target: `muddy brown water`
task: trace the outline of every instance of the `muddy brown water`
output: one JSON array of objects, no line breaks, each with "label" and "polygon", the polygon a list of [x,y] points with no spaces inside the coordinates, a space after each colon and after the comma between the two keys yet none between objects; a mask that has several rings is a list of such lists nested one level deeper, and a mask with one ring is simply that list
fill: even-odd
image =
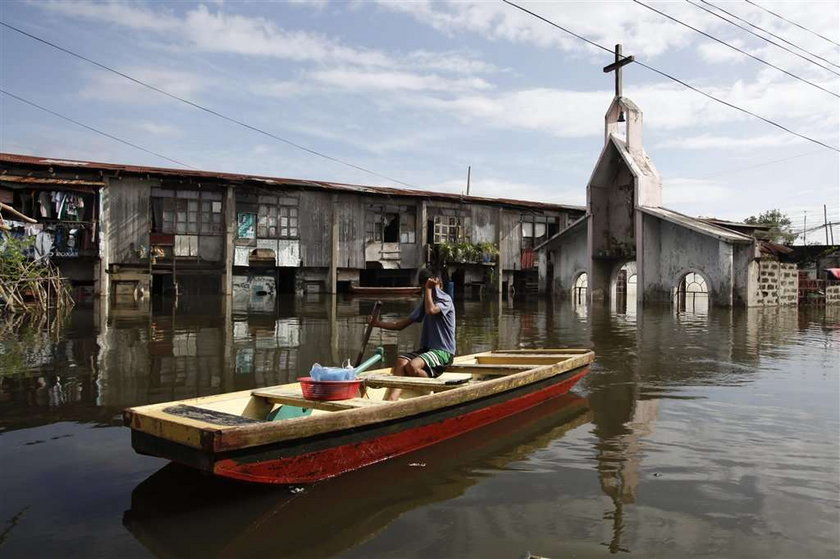
[{"label": "muddy brown water", "polygon": [[[305,374],[313,363],[334,364],[356,356],[372,300],[310,295],[249,306],[214,298],[155,302],[150,312],[130,307],[79,308],[52,334],[30,320],[0,326],[0,557],[440,557],[444,558],[595,557],[627,552],[646,557],[838,557],[840,543],[840,311],[813,309],[716,310],[679,313],[665,307],[633,312],[579,308],[549,301],[458,301],[459,354],[496,348],[593,347],[597,357],[591,373],[568,395],[491,426],[414,453],[307,487],[273,488],[217,480],[131,451],[128,430],[120,425],[119,412],[123,407],[283,383]],[[401,333],[374,332],[369,349],[382,344],[390,361],[400,351],[413,348],[418,332],[416,326]],[[411,310],[413,300],[385,300],[385,314],[396,317]]]}]

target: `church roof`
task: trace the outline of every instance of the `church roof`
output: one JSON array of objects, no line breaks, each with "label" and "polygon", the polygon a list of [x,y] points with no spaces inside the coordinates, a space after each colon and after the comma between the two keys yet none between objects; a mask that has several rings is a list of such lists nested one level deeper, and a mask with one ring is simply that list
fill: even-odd
[{"label": "church roof", "polygon": [[564,229],[553,235],[543,242],[534,247],[534,251],[540,250],[566,234],[578,229],[587,221],[589,214],[586,214],[574,222]]},{"label": "church roof", "polygon": [[692,230],[705,235],[714,237],[726,242],[737,243],[752,243],[755,239],[751,236],[747,235],[710,223],[705,220],[693,217],[662,207],[638,207],[637,209],[648,214]]}]

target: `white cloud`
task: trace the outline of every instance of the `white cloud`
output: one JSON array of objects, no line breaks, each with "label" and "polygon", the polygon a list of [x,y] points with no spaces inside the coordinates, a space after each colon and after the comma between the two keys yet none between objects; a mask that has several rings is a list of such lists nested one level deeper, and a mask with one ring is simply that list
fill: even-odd
[{"label": "white cloud", "polygon": [[477,78],[461,78],[457,79],[445,78],[435,75],[422,75],[405,72],[367,71],[355,69],[332,69],[310,73],[308,78],[333,88],[357,91],[435,91],[454,92],[492,89],[491,85],[483,79]]},{"label": "white cloud", "polygon": [[663,206],[670,207],[690,205],[696,206],[701,205],[705,207],[711,203],[722,202],[731,198],[731,191],[729,187],[720,181],[708,179],[698,179],[677,177],[663,179]]},{"label": "white cloud", "polygon": [[102,22],[112,23],[119,22],[120,25],[134,29],[158,32],[179,32],[182,22],[168,11],[154,11],[140,4],[131,4],[115,1],[100,3],[87,1],[71,2],[53,0],[35,5],[66,16]]},{"label": "white cloud", "polygon": [[[88,82],[81,92],[82,97],[88,98],[139,104],[151,104],[171,101],[167,97],[115,74],[98,72],[91,74]],[[125,70],[127,74],[177,96],[188,98],[193,98],[205,86],[205,79],[196,75],[178,71],[147,68],[133,68]]]},{"label": "white cloud", "polygon": [[[51,1],[36,5],[69,17],[92,20],[165,35],[166,40],[200,51],[277,58],[300,62],[347,64],[369,67],[396,68],[406,67],[436,71],[466,74],[488,73],[498,71],[496,67],[473,56],[455,52],[435,52],[421,49],[410,52],[403,56],[387,54],[373,49],[351,47],[321,33],[283,29],[270,20],[260,17],[250,17],[227,13],[221,8],[212,10],[203,4],[189,10],[181,18],[166,10],[154,10],[140,4]],[[325,2],[306,0],[297,3],[323,8]]]},{"label": "white cloud", "polygon": [[[470,182],[470,195],[491,198],[502,198],[522,200],[547,201],[575,205],[585,205],[585,190],[579,187],[559,187],[555,185],[538,184],[508,180],[494,177],[486,178],[479,178],[473,177]],[[466,176],[462,179],[451,179],[428,186],[429,191],[457,193],[465,193],[466,187]]]},{"label": "white cloud", "polygon": [[131,123],[131,127],[154,135],[163,136],[178,136],[182,135],[182,130],[174,125],[150,121],[140,121]]},{"label": "white cloud", "polygon": [[724,150],[734,149],[743,150],[753,150],[759,148],[785,146],[802,143],[806,141],[792,135],[786,134],[778,134],[758,136],[753,135],[740,137],[725,136],[710,134],[702,134],[688,137],[675,136],[657,144],[656,148],[669,148],[699,150],[709,149]]},{"label": "white cloud", "polygon": [[436,52],[425,50],[418,50],[409,52],[405,59],[408,65],[415,68],[444,72],[466,74],[487,74],[501,71],[498,67],[473,56],[461,54],[456,52]]},{"label": "white cloud", "polygon": [[[631,2],[596,2],[572,3],[520,2],[524,7],[543,17],[605,46],[611,49],[616,37],[621,37],[626,52],[650,55],[660,54],[671,48],[686,46],[691,32]],[[381,0],[380,5],[385,9],[404,13],[440,31],[451,34],[466,30],[491,38],[519,43],[529,43],[544,47],[559,47],[565,51],[591,50],[582,42],[536,18],[502,2],[490,2],[449,0],[441,2],[426,0],[410,2],[395,2]],[[686,6],[672,5],[668,11],[677,14],[686,13]]]}]

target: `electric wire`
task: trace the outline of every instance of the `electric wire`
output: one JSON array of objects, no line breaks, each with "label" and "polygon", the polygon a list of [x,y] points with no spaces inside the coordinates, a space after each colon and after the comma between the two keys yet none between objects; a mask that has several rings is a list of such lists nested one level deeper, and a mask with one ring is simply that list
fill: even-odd
[{"label": "electric wire", "polygon": [[[765,37],[758,34],[743,26],[736,23],[705,7],[695,3],[690,0],[686,0],[687,3],[712,15],[767,42],[808,62],[816,66],[834,74],[840,76],[840,73],[817,62]],[[715,7],[717,7],[703,0],[700,1]]]},{"label": "electric wire", "polygon": [[833,44],[840,47],[840,43],[839,43],[812,30],[786,18],[774,12],[755,3],[750,0],[744,0],[748,3],[777,17],[778,18],[804,30]]},{"label": "electric wire", "polygon": [[835,97],[840,98],[840,94],[834,92],[793,73],[737,47],[710,34],[686,23],[639,0],[631,0],[634,2],[670,20],[694,31],[714,41],[726,46],[767,66],[775,69],[793,78],[825,92]]},{"label": "electric wire", "polygon": [[726,14],[740,21],[773,37],[814,57],[830,64],[833,66],[840,68],[840,64],[834,62],[802,47],[769,30],[755,24],[706,0],[698,0],[704,4],[709,5]]},{"label": "electric wire", "polygon": [[187,168],[194,170],[198,170],[197,168],[177,160],[156,152],[88,125],[61,114],[15,94],[0,88],[0,93],[8,96],[18,101],[26,104],[57,117],[93,132],[157,157]]},{"label": "electric wire", "polygon": [[[760,120],[793,135],[834,151],[840,152],[840,148],[828,144],[792,130],[776,122],[752,112],[746,109],[724,100],[693,86],[688,83],[665,72],[641,62],[638,58],[634,58],[633,63],[678,83],[687,88],[712,100]],[[614,55],[614,51],[589,39],[577,34],[558,24],[509,0],[500,0],[503,2],[522,11],[587,43]],[[622,60],[629,57],[622,56]]]},{"label": "electric wire", "polygon": [[704,175],[698,178],[703,179],[726,175],[730,175],[739,172],[767,166],[774,164],[785,162],[803,157],[820,153],[826,153],[821,149],[820,149],[780,159],[770,160],[744,167],[717,172],[708,175]]},{"label": "electric wire", "polygon": [[291,146],[308,153],[352,168],[383,179],[412,188],[420,188],[416,186],[393,178],[338,158],[325,154],[282,137],[224,114],[145,82],[59,45],[25,31],[19,28],[0,20],[0,25],[53,48],[131,81],[141,86],[166,96],[217,117]]}]

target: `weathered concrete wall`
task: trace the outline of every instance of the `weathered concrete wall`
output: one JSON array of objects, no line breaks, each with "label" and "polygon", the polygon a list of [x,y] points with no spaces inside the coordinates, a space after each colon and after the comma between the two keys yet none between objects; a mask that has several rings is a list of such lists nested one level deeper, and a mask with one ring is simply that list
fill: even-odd
[{"label": "weathered concrete wall", "polygon": [[752,282],[751,286],[753,293],[749,299],[751,306],[787,306],[798,305],[798,271],[795,264],[783,263],[773,260],[761,259],[754,268],[757,281]]},{"label": "weathered concrete wall", "polygon": [[840,305],[840,285],[832,285],[826,287],[826,305]]},{"label": "weathered concrete wall", "polygon": [[120,179],[108,178],[107,196],[103,197],[103,203],[107,205],[108,222],[103,227],[108,253],[108,261],[112,264],[141,264],[141,256],[137,254],[141,246],[148,247],[151,227],[150,208],[150,188],[160,186],[160,180],[127,176]]},{"label": "weathered concrete wall", "polygon": [[575,281],[581,272],[588,272],[589,264],[587,237],[587,227],[580,227],[577,231],[566,234],[552,252],[552,260],[554,264],[553,292],[555,296],[563,299],[571,297]]},{"label": "weathered concrete wall", "polygon": [[634,179],[628,168],[612,145],[608,149],[610,158],[605,166],[596,173],[588,187],[591,217],[589,223],[591,234],[591,247],[593,256],[630,256],[630,251],[635,250],[634,193]]},{"label": "weathered concrete wall", "polygon": [[731,282],[733,267],[733,255],[731,246],[716,239],[670,223],[645,214],[644,221],[657,220],[658,224],[645,224],[644,254],[639,260],[644,269],[642,276],[644,284],[637,287],[642,291],[644,302],[670,302],[681,278],[690,272],[699,273],[706,281],[711,305],[732,305],[732,293]]},{"label": "weathered concrete wall", "polygon": [[732,304],[739,307],[750,306],[750,284],[753,273],[753,265],[755,261],[755,247],[750,243],[749,245],[738,245],[734,246],[732,276],[733,280],[732,297]]}]

